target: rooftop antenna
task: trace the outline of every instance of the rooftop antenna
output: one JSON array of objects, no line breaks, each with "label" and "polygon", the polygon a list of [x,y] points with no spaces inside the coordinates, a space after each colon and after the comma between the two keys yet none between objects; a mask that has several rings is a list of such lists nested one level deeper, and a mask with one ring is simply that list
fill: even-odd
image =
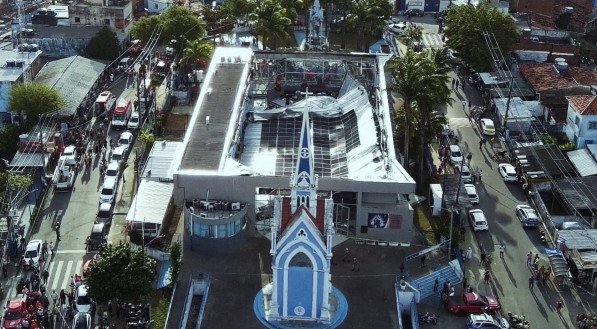
[{"label": "rooftop antenna", "polygon": [[17,14],[17,18],[13,19],[11,28],[12,30],[12,39],[13,49],[18,49],[19,39],[19,35],[21,31],[23,23],[23,22],[24,4],[23,0],[16,0]]}]

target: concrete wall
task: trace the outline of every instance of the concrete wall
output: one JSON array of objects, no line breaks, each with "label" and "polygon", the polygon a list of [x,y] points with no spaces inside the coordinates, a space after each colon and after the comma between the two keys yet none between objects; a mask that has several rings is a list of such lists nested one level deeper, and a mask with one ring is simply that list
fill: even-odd
[{"label": "concrete wall", "polygon": [[[414,232],[412,225],[413,212],[406,201],[397,202],[398,195],[414,193],[415,184],[386,181],[371,182],[335,179],[320,177],[318,189],[324,191],[336,191],[357,192],[357,211],[356,234],[360,237],[392,241],[409,242]],[[255,195],[258,187],[289,189],[289,177],[263,176],[219,176],[208,173],[199,174],[191,171],[182,171],[174,175],[174,201],[181,205],[186,200],[206,198],[209,190],[209,199],[219,199],[247,203],[248,211],[249,225],[253,225],[255,214]],[[368,213],[384,213],[402,216],[400,228],[394,229],[367,229],[367,232],[361,233],[361,226],[368,226]],[[365,192],[365,202],[363,202],[363,192]],[[366,192],[376,193],[370,195]]]},{"label": "concrete wall", "polygon": [[23,43],[37,44],[43,52],[44,56],[62,58],[77,55],[84,55],[87,45],[92,37],[87,38],[26,38]]},{"label": "concrete wall", "polygon": [[0,83],[0,112],[8,112],[8,99],[11,87],[12,87],[12,82],[7,81],[3,81],[1,82]]},{"label": "concrete wall", "polygon": [[69,7],[69,17],[71,26],[109,26],[117,35],[118,39],[122,42],[127,41],[133,24],[132,25],[133,17],[132,2],[128,2],[125,6],[92,6],[85,4],[75,5]]},{"label": "concrete wall", "polygon": [[155,0],[148,0],[147,9],[149,13],[152,13],[159,14],[161,13],[173,4],[171,1]]},{"label": "concrete wall", "polygon": [[[577,137],[576,144],[577,148],[584,148],[587,142],[596,143],[597,141],[597,129],[589,129],[589,122],[597,122],[597,115],[582,115],[578,114],[575,110],[568,106],[566,124],[564,130],[569,140],[574,143],[575,141],[575,134]],[[577,116],[580,120],[577,126],[576,120]]]}]

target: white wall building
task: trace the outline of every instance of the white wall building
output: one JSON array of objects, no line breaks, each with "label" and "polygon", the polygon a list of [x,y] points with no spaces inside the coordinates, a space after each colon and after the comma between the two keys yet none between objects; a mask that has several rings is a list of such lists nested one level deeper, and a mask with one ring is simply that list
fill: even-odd
[{"label": "white wall building", "polygon": [[569,102],[567,113],[566,123],[564,130],[569,140],[575,144],[579,148],[583,148],[587,144],[592,144],[597,143],[597,95],[579,95],[577,96],[568,96],[567,98]]}]

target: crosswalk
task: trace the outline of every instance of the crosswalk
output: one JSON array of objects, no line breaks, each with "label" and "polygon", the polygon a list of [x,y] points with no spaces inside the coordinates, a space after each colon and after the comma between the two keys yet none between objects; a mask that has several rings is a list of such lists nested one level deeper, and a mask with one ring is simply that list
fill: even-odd
[{"label": "crosswalk", "polygon": [[60,261],[51,261],[48,268],[49,276],[47,287],[49,291],[56,290],[54,291],[58,292],[62,289],[66,290],[69,286],[71,282],[71,277],[77,274],[82,275],[83,260],[71,261],[65,261],[60,260]]},{"label": "crosswalk", "polygon": [[441,35],[436,33],[423,33],[422,38],[422,42],[426,49],[427,48],[441,48],[443,47],[443,43],[441,39]]},{"label": "crosswalk", "polygon": [[471,121],[467,118],[448,118],[448,124],[450,128],[456,130],[459,128],[471,128],[472,126]]}]

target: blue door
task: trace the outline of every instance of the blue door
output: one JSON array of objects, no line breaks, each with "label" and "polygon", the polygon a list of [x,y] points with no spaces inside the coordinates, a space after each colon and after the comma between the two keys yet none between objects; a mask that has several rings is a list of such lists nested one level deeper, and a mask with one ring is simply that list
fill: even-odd
[{"label": "blue door", "polygon": [[312,312],[313,273],[312,267],[289,267],[288,272],[288,293],[287,298],[288,316],[309,318],[314,316]]},{"label": "blue door", "polygon": [[424,12],[428,13],[433,12],[439,12],[439,8],[440,2],[439,0],[425,0],[424,8]]}]

